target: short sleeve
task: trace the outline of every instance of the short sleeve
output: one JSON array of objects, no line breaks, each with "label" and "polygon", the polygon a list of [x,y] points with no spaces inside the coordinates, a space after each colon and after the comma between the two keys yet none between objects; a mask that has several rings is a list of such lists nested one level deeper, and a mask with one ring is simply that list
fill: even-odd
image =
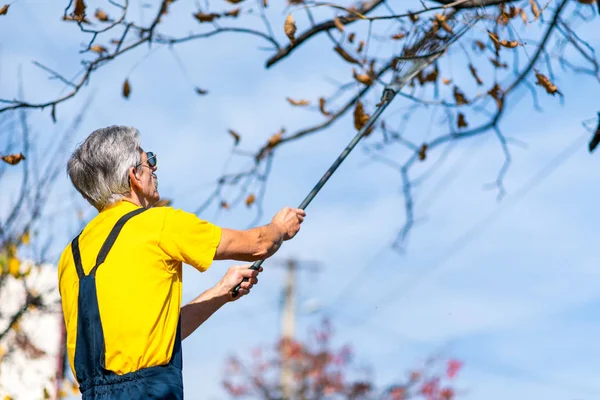
[{"label": "short sleeve", "polygon": [[204,220],[199,219],[196,215],[177,209],[165,207],[165,215],[163,227],[161,232],[159,245],[164,252],[174,259],[190,265],[203,272],[209,268],[213,261],[217,247],[221,239],[221,228]]}]

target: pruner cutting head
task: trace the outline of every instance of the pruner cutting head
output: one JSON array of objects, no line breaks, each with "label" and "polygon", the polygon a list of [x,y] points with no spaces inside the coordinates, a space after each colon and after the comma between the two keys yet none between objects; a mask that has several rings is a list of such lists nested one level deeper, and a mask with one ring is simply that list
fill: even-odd
[{"label": "pruner cutting head", "polygon": [[[453,33],[443,32],[446,34],[440,37],[439,32],[428,31],[424,33],[421,37],[417,38],[414,44],[404,49],[403,54],[395,59],[396,65],[395,71],[392,82],[385,88],[399,93],[403,86],[416,76],[424,69],[445,53],[449,46],[458,40],[476,21],[472,21],[468,24],[463,24],[457,29],[452,28]],[[458,21],[452,20],[451,23],[456,26]],[[405,69],[403,64],[409,67]]]}]

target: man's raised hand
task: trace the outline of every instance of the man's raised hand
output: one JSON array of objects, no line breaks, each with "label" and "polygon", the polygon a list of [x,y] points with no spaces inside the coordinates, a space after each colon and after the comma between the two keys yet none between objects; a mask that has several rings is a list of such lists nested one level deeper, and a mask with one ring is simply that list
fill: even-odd
[{"label": "man's raised hand", "polygon": [[274,216],[272,220],[272,224],[276,225],[280,229],[283,234],[283,240],[288,240],[292,238],[297,234],[300,229],[300,225],[303,221],[306,215],[305,211],[301,209],[295,208],[286,207],[281,210]]}]

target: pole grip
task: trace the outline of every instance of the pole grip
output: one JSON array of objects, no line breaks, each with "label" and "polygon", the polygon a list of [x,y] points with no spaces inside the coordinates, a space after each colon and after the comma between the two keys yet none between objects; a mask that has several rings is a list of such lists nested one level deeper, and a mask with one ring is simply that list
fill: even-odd
[{"label": "pole grip", "polygon": [[[232,291],[232,297],[234,298],[238,297],[240,288],[241,288],[241,283],[249,281],[248,280],[248,278],[244,278]],[[262,264],[264,260],[259,260],[255,262],[254,262],[250,268],[250,269],[254,270],[258,270]]]}]

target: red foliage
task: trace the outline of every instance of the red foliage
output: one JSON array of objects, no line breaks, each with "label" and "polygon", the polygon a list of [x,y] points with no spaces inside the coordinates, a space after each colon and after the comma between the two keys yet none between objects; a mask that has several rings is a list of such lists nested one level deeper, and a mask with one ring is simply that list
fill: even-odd
[{"label": "red foliage", "polygon": [[448,378],[453,379],[457,374],[462,367],[463,363],[457,360],[453,359],[452,359],[448,361],[447,368],[447,372],[446,374]]},{"label": "red foliage", "polygon": [[336,349],[331,345],[332,327],[326,320],[321,327],[313,332],[312,340],[305,343],[287,338],[280,340],[272,350],[252,349],[250,361],[246,366],[233,356],[228,360],[223,387],[232,398],[244,397],[259,399],[286,398],[282,388],[282,371],[287,371],[288,386],[292,393],[289,397],[306,399],[341,398],[353,400],[371,399],[400,400],[455,400],[455,390],[447,383],[456,377],[463,364],[459,361],[452,359],[447,362],[445,374],[439,372],[439,368],[433,369],[434,364],[440,365],[435,360],[426,362],[424,366],[411,372],[406,382],[397,383],[384,390],[377,390],[368,373],[352,366],[353,352],[351,347],[346,345]]}]

